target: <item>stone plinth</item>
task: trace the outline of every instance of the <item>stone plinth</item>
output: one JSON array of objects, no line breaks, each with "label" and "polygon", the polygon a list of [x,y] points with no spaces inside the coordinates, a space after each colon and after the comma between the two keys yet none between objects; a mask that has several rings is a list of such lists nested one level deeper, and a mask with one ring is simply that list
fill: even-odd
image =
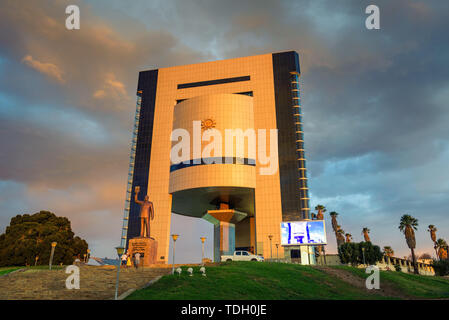
[{"label": "stone plinth", "polygon": [[129,240],[128,246],[130,255],[133,257],[136,252],[140,253],[140,266],[147,266],[156,263],[157,257],[157,248],[158,244],[156,240],[152,238],[141,237],[137,237]]}]

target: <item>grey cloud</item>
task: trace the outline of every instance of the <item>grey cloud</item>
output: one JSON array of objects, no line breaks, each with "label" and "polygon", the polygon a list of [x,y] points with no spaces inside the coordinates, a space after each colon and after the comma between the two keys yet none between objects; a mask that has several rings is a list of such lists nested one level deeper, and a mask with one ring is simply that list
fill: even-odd
[{"label": "grey cloud", "polygon": [[[71,1],[80,5],[83,17],[81,31],[68,33],[64,28],[64,0],[22,4],[15,1],[5,1],[0,16],[0,55],[7,59],[1,66],[8,76],[0,76],[1,91],[19,97],[31,105],[50,105],[70,112],[82,110],[86,118],[99,123],[115,144],[94,147],[52,129],[18,119],[14,124],[3,119],[0,127],[3,133],[0,144],[10,152],[1,157],[0,179],[19,181],[33,188],[43,184],[66,192],[72,188],[79,190],[83,185],[92,192],[92,198],[82,196],[87,206],[78,208],[80,231],[90,222],[97,223],[95,215],[107,212],[115,219],[108,232],[119,228],[123,195],[119,189],[109,192],[121,200],[107,202],[105,198],[94,205],[93,197],[102,193],[94,184],[108,176],[107,183],[124,186],[138,70],[285,50],[297,50],[301,55],[305,132],[311,191],[318,200],[327,199],[337,205],[346,231],[353,233],[365,224],[377,233],[375,237],[385,245],[397,242],[404,246],[403,236],[397,232],[396,225],[401,213],[409,211],[426,223],[441,224],[446,231],[447,186],[444,182],[449,137],[447,101],[449,94],[448,44],[446,40],[449,6],[444,1],[377,1],[381,11],[381,31],[369,31],[364,28],[364,9],[370,1],[153,1],[133,1],[129,3],[108,0],[88,3]],[[59,66],[64,73],[66,85],[47,83],[45,78],[19,62],[26,55]],[[108,73],[124,86],[125,95],[107,94]],[[74,209],[58,207],[54,198],[46,204],[75,217]],[[101,236],[89,231],[89,237],[101,244]],[[106,90],[103,98],[93,96],[99,90]],[[419,242],[426,243],[425,235],[419,233]],[[16,215],[11,207],[7,215]],[[357,205],[356,198],[365,199]]]}]

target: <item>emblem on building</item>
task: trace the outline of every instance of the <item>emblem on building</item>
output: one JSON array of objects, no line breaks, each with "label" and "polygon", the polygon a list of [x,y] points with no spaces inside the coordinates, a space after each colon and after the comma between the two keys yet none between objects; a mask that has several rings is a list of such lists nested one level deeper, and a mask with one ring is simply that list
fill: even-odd
[{"label": "emblem on building", "polygon": [[216,126],[216,122],[213,120],[209,118],[209,119],[202,120],[201,122],[201,126],[202,130],[208,130],[215,127]]}]

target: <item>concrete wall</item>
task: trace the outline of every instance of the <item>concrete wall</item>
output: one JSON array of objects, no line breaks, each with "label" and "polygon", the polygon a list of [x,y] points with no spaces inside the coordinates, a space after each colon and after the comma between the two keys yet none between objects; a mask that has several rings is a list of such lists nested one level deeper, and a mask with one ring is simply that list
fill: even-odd
[{"label": "concrete wall", "polygon": [[[384,257],[384,259],[376,264],[381,270],[391,270],[396,271],[395,266],[396,264],[400,265],[402,272],[408,273],[413,273],[413,267],[412,262],[404,259],[392,257]],[[419,274],[422,275],[434,276],[435,274],[433,267],[430,264],[418,263],[418,268]]]},{"label": "concrete wall", "polygon": [[[395,266],[396,264],[400,265],[402,272],[407,273],[413,273],[413,267],[412,262],[404,259],[392,257],[385,258],[376,264],[380,270],[387,270],[396,271]],[[434,276],[435,274],[433,267],[430,264],[418,263],[418,270],[420,275]],[[331,254],[326,256],[326,265],[344,265],[340,261],[338,254]],[[317,264],[324,265],[324,257],[320,256],[317,260]],[[359,265],[360,268],[364,268],[367,266]]]}]

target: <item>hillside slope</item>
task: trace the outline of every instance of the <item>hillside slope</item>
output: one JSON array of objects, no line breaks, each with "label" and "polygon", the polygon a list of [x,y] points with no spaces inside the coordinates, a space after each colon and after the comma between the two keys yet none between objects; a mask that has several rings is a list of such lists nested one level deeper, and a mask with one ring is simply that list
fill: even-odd
[{"label": "hillside slope", "polygon": [[366,290],[365,285],[365,277],[364,270],[347,267],[317,267],[278,263],[232,262],[219,265],[206,267],[207,277],[200,276],[199,267],[195,267],[193,277],[188,276],[185,268],[180,276],[176,275],[165,276],[152,286],[135,292],[127,299],[208,299],[212,300],[229,299],[281,300],[298,299],[341,299],[345,300],[362,299],[411,299],[434,298],[449,298],[449,279],[401,274],[397,272],[381,272],[380,279],[381,290]]}]

